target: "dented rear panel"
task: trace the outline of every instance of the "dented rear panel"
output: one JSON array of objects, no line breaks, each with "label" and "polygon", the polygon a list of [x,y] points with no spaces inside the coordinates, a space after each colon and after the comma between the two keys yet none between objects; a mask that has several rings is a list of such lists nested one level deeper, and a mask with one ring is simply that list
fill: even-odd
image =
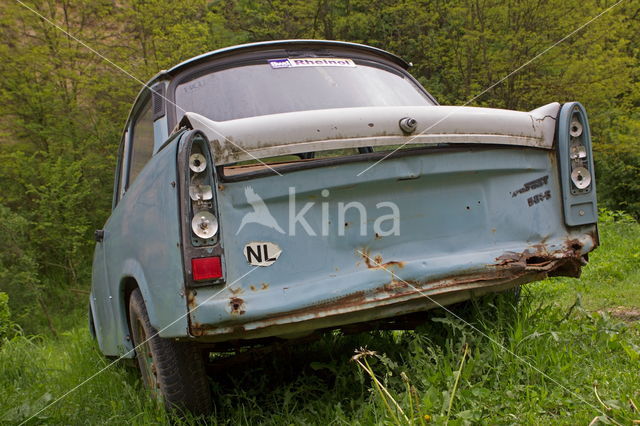
[{"label": "dented rear panel", "polygon": [[190,292],[189,305],[197,308],[190,313],[190,333],[213,340],[301,335],[320,328],[395,316],[465,299],[489,291],[501,290],[552,274],[578,276],[583,257],[598,244],[595,224],[567,227],[563,214],[563,199],[556,150],[492,145],[437,148],[403,151],[361,174],[374,160],[355,161],[238,181],[219,183],[217,192],[227,284],[199,288]]}]

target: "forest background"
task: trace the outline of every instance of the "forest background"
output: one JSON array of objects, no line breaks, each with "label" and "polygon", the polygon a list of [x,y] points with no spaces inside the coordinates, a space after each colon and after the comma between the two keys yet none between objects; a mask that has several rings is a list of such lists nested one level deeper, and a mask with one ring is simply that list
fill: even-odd
[{"label": "forest background", "polygon": [[[66,312],[86,311],[95,229],[101,228],[109,214],[116,152],[129,108],[143,82],[158,72],[190,57],[230,45],[265,40],[299,38],[332,39],[363,43],[393,52],[413,63],[411,73],[443,104],[463,104],[526,63],[522,69],[472,101],[470,105],[521,110],[530,110],[550,102],[580,101],[586,106],[593,134],[599,204],[612,210],[622,210],[639,219],[640,209],[640,1],[624,1],[527,65],[528,61],[615,3],[611,1],[543,0],[507,1],[477,0],[404,0],[396,1],[332,0],[208,1],[124,0],[119,2],[103,0],[33,1],[24,3],[5,0],[0,3],[0,297],[0,306],[8,298],[12,319],[27,333],[57,333],[79,318]],[[37,15],[35,11],[120,66],[125,73]]]}]

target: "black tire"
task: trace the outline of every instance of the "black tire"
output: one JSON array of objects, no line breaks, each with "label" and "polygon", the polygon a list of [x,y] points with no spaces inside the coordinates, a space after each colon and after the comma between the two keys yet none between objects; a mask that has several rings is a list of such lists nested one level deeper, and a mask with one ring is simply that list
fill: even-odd
[{"label": "black tire", "polygon": [[139,368],[146,386],[156,398],[162,401],[167,409],[179,412],[187,411],[197,416],[210,414],[212,409],[211,395],[204,364],[202,352],[197,345],[159,337],[156,330],[150,323],[145,305],[139,289],[135,289],[130,295],[129,304],[129,318],[132,336]]}]

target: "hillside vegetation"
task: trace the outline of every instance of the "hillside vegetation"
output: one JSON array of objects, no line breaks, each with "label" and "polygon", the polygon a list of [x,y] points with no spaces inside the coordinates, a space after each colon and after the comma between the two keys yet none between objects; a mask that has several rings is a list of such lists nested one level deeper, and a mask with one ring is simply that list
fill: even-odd
[{"label": "hillside vegetation", "polygon": [[276,0],[268,1],[230,0],[188,0],[177,3],[166,0],[87,1],[83,0],[2,2],[0,4],[0,163],[0,292],[7,292],[14,317],[27,333],[56,333],[66,327],[56,323],[56,311],[72,312],[89,285],[94,230],[101,228],[109,213],[116,152],[127,113],[143,82],[159,71],[197,54],[240,43],[274,39],[303,38],[334,39],[364,43],[394,52],[414,64],[410,72],[443,104],[466,104],[528,111],[550,102],[580,101],[587,107],[594,141],[600,205],[640,217],[640,83],[640,3],[636,0],[625,0],[593,21],[615,2],[565,0],[508,2],[455,0],[451,1]]}]

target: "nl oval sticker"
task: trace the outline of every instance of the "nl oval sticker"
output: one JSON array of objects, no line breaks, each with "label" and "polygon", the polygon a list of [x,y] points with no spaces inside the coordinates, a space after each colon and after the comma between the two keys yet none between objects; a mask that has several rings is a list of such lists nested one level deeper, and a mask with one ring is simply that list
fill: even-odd
[{"label": "nl oval sticker", "polygon": [[250,242],[244,246],[244,254],[249,264],[256,266],[270,266],[276,261],[282,252],[279,246],[270,242]]}]

